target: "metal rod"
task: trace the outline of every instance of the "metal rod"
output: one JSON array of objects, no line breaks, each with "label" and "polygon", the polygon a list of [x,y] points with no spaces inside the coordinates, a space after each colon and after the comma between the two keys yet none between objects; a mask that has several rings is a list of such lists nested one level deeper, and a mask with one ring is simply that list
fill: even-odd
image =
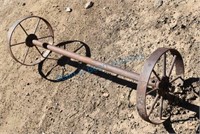
[{"label": "metal rod", "polygon": [[[104,70],[120,75],[131,79],[137,81],[139,80],[139,76],[140,76],[138,73],[132,72],[122,69],[118,67],[117,67],[107,64],[94,60],[88,57],[82,56],[75,53],[71,52],[65,50],[49,44],[45,43],[43,43],[37,40],[33,40],[32,43],[37,46],[45,48],[54,52],[71,58],[93,66],[101,69]],[[149,85],[153,86],[156,84],[152,83],[149,83]]]}]

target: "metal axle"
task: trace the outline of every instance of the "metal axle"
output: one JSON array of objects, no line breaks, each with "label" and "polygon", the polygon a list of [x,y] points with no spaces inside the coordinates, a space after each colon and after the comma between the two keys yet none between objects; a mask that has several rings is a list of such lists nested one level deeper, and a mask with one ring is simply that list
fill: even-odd
[{"label": "metal axle", "polygon": [[[145,61],[143,69],[140,74],[122,69],[121,68],[104,63],[94,60],[88,57],[79,55],[75,53],[67,51],[59,47],[53,46],[54,38],[54,34],[53,29],[48,21],[38,16],[29,16],[16,21],[13,25],[9,30],[8,35],[8,49],[13,59],[23,65],[30,66],[38,64],[42,61],[48,56],[51,51],[82,62],[103,70],[126,77],[137,82],[136,104],[139,115],[146,121],[154,124],[158,124],[162,123],[168,119],[171,114],[169,110],[173,101],[169,95],[173,94],[174,90],[177,85],[175,81],[182,75],[184,74],[184,65],[183,60],[181,54],[177,50],[170,48],[159,48],[152,53],[149,58]],[[33,31],[27,31],[27,28],[23,25],[26,22],[30,23],[35,20],[35,23]],[[19,31],[23,32],[24,41],[20,43],[21,39],[21,34],[17,33],[18,29],[22,29]],[[29,54],[30,50],[36,50],[40,55],[39,57],[34,54],[30,53]],[[135,104],[135,97],[131,97],[130,94],[130,104]],[[46,51],[41,52],[37,47],[41,47],[46,49]],[[45,35],[41,35],[37,32],[42,32],[46,31]],[[25,51],[23,57],[21,55],[24,47]],[[40,42],[41,39],[46,39],[45,42]],[[42,31],[41,28],[45,28]],[[26,21],[31,20],[33,21]]]},{"label": "metal axle", "polygon": [[[47,43],[43,43],[37,40],[32,40],[32,44],[38,46],[38,47],[42,47],[46,49],[50,50],[54,52],[68,57],[88,64],[101,69],[104,70],[120,75],[131,79],[135,81],[138,81],[139,79],[140,74],[139,76],[139,74],[135,72],[131,72],[120,68],[118,67],[113,66],[102,62],[97,61],[88,57],[82,56],[75,53],[71,52],[65,50],[49,44]],[[154,86],[155,86],[155,83],[150,83],[147,85]]]}]

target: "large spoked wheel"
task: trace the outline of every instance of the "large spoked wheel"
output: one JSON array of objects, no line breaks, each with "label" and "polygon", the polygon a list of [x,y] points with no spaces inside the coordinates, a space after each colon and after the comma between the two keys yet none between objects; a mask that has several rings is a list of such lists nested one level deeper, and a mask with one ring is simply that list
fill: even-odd
[{"label": "large spoked wheel", "polygon": [[184,72],[184,66],[182,58],[180,54],[177,50],[173,49],[163,48],[159,48],[149,57],[145,63],[143,71],[140,75],[137,88],[137,109],[141,117],[148,122],[155,124],[159,124],[162,123],[170,117],[170,113],[172,105],[172,99],[169,98],[174,94],[176,83],[177,85],[176,80],[182,76]]},{"label": "large spoked wheel", "polygon": [[9,29],[8,36],[9,45],[8,46],[9,51],[13,59],[23,65],[25,65],[29,66],[38,64],[48,56],[50,52],[50,50],[46,50],[42,48],[40,48],[36,46],[32,43],[32,40],[40,40],[47,43],[53,45],[54,39],[53,29],[52,28],[48,21],[40,17],[36,16],[30,16],[21,19],[15,22],[13,26]]}]

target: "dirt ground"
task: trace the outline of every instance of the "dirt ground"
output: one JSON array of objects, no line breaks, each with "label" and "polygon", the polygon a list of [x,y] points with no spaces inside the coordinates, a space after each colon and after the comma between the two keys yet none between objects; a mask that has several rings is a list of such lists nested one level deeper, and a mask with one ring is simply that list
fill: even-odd
[{"label": "dirt ground", "polygon": [[[175,133],[192,134],[199,133],[199,110],[200,102],[199,98],[200,78],[200,0],[165,0],[160,5],[155,3],[157,0],[145,0],[141,1],[137,0],[93,0],[94,4],[90,9],[85,9],[86,0],[29,0],[25,1],[17,0],[0,0],[0,71],[0,134],[61,134],[72,133],[76,134],[95,133],[113,133],[148,134]],[[187,83],[181,90],[182,94],[178,97],[186,103],[174,107],[171,118],[164,123],[159,125],[154,125],[142,120],[137,111],[136,106],[136,83],[125,78],[86,66],[82,64],[78,64],[78,68],[67,64],[69,58],[53,53],[43,62],[34,66],[24,66],[17,62],[9,54],[7,37],[8,31],[15,21],[28,15],[34,15],[43,17],[52,25],[54,32],[54,45],[58,45],[63,48],[84,55],[89,56],[94,59],[132,71],[141,72],[145,61],[158,47],[169,47],[177,49],[183,57],[185,70],[184,79],[190,80],[194,79],[195,81]],[[31,23],[24,26],[27,31],[35,27]],[[26,58],[31,58],[36,55],[37,51],[32,53]],[[17,54],[23,53],[22,48],[17,48]],[[66,7],[70,7],[73,11],[69,12],[65,11]],[[130,106],[130,98],[135,101]],[[22,39],[20,32],[16,37]]]}]

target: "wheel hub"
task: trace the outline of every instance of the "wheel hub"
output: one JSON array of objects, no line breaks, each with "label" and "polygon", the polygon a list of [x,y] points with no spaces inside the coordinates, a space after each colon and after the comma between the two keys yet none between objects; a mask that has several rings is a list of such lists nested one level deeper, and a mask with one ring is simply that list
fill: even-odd
[{"label": "wheel hub", "polygon": [[170,86],[171,88],[171,83],[169,81],[169,77],[165,76],[167,77],[162,77],[161,81],[158,83],[158,90],[159,88],[158,93],[163,96],[164,95],[169,92]]},{"label": "wheel hub", "polygon": [[29,47],[33,47],[35,45],[31,42],[34,40],[38,40],[37,36],[34,34],[29,34],[26,39],[26,41],[25,41],[27,46]]}]

